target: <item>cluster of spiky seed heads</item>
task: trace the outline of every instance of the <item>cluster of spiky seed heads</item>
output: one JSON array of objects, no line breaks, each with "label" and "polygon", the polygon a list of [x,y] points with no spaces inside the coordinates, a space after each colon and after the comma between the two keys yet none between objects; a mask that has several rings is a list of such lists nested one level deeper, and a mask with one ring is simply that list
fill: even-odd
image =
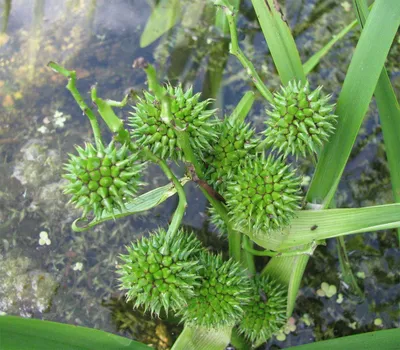
[{"label": "cluster of spiky seed heads", "polygon": [[92,212],[95,217],[99,218],[104,214],[109,214],[113,215],[114,210],[124,209],[126,201],[134,196],[140,184],[139,178],[144,164],[137,164],[137,154],[133,154],[129,152],[128,147],[124,145],[117,149],[112,141],[107,147],[101,145],[98,150],[91,144],[87,143],[84,148],[77,146],[78,156],[70,154],[70,161],[64,166],[67,173],[63,176],[70,181],[65,189],[65,193],[72,195],[70,202],[74,203],[78,208],[83,208],[83,217]]},{"label": "cluster of spiky seed heads", "polygon": [[267,110],[267,114],[271,117],[266,121],[267,127],[264,133],[266,143],[286,157],[290,154],[296,156],[300,155],[305,156],[311,153],[316,153],[334,130],[334,124],[336,121],[336,116],[332,113],[334,105],[329,104],[330,96],[321,96],[321,86],[311,92],[309,86],[308,82],[304,84],[300,82],[290,82],[287,87],[282,87],[280,93],[275,93],[271,111]]},{"label": "cluster of spiky seed heads", "polygon": [[239,324],[239,330],[253,343],[259,343],[268,339],[276,332],[285,325],[287,319],[286,312],[286,292],[284,288],[276,282],[267,277],[261,276],[257,276],[252,280],[251,287],[252,295],[248,304],[243,307],[244,313],[243,317]]},{"label": "cluster of spiky seed heads", "polygon": [[239,329],[250,341],[255,342],[267,339],[285,323],[286,317],[286,301],[284,288],[267,278],[258,276],[250,278],[240,264],[231,259],[224,261],[221,255],[214,255],[202,249],[200,243],[194,235],[180,230],[171,239],[165,230],[159,229],[151,234],[148,238],[143,238],[127,248],[129,254],[121,255],[122,263],[118,271],[120,275],[121,289],[127,290],[126,297],[134,302],[134,307],[143,307],[158,316],[163,309],[166,313],[172,311],[189,325],[210,328],[239,325]]},{"label": "cluster of spiky seed heads", "polygon": [[[148,92],[144,92],[144,98],[140,98],[129,118],[129,123],[132,128],[131,135],[139,148],[148,147],[151,152],[162,159],[167,159],[178,160],[183,159],[183,153],[181,149],[174,128],[177,126],[171,125],[161,118],[161,102],[153,95]],[[217,136],[215,129],[217,120],[214,118],[215,110],[207,110],[210,100],[199,102],[200,93],[194,94],[191,88],[184,92],[181,86],[175,87],[168,85],[164,88],[164,93],[171,97],[171,103],[170,108],[174,123],[180,122],[179,127],[187,131],[191,145],[199,153],[211,150],[211,144],[216,140]]]},{"label": "cluster of spiky seed heads", "polygon": [[[207,110],[210,100],[199,102],[200,94],[193,94],[192,88],[184,92],[181,87],[164,86],[163,93],[171,97],[170,109],[173,120],[164,120],[161,114],[161,101],[147,91],[140,99],[129,119],[131,135],[138,150],[147,149],[160,159],[185,160],[176,132],[178,127],[188,133],[190,143],[198,158],[202,160],[206,169],[205,178],[225,198],[230,220],[237,229],[249,230],[254,234],[264,234],[288,225],[300,203],[300,179],[283,160],[289,155],[299,156],[317,152],[333,131],[336,116],[332,114],[333,106],[328,104],[329,96],[321,96],[321,87],[311,92],[308,83],[292,82],[275,95],[264,135],[266,140],[261,141],[249,124],[242,121],[232,121],[228,118],[221,122],[214,118],[214,110]],[[172,236],[160,228],[147,238],[143,238],[129,246],[127,255],[121,255],[122,263],[119,270],[121,289],[127,290],[127,299],[134,301],[135,307],[142,307],[156,315],[171,310],[189,325],[213,328],[238,324],[241,332],[254,344],[268,338],[286,323],[286,298],[284,290],[277,284],[265,277],[250,279],[239,263],[206,252],[194,235],[180,230]],[[139,155],[130,153],[126,145],[116,148],[113,142],[108,147],[100,146],[98,150],[92,144],[86,144],[85,148],[77,147],[78,156],[70,155],[70,161],[65,167],[68,173],[64,177],[70,181],[64,192],[72,195],[71,202],[83,209],[83,217],[92,212],[97,220],[104,214],[114,215],[116,210],[125,208],[125,203],[134,196],[140,183],[139,178],[143,166],[136,163]],[[282,155],[278,159],[271,154],[266,158],[261,147],[264,143]],[[222,228],[227,224],[218,215],[214,215],[214,222]]]}]

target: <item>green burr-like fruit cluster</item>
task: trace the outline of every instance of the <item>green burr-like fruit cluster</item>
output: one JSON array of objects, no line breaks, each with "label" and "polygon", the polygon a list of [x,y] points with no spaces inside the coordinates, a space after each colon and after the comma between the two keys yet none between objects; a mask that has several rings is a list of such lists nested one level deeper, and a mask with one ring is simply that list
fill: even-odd
[{"label": "green burr-like fruit cluster", "polygon": [[64,166],[67,173],[63,177],[70,180],[64,192],[72,195],[71,201],[76,207],[83,208],[83,218],[91,211],[97,219],[104,214],[113,214],[114,209],[124,209],[124,204],[128,198],[134,197],[137,190],[141,183],[139,179],[143,165],[137,164],[137,154],[130,154],[127,146],[123,145],[117,149],[112,141],[107,147],[101,146],[98,150],[91,144],[87,143],[84,149],[77,145],[78,156],[70,154],[70,161]]},{"label": "green burr-like fruit cluster", "polygon": [[194,235],[180,230],[170,239],[164,229],[159,229],[147,238],[143,238],[128,247],[128,254],[121,256],[123,263],[119,271],[121,284],[121,289],[128,289],[126,294],[127,300],[135,300],[135,307],[142,306],[158,316],[160,309],[178,311],[185,307],[188,299],[192,298],[194,294],[194,289],[199,283],[199,266],[197,256],[201,249],[201,244]]},{"label": "green burr-like fruit cluster", "polygon": [[250,303],[243,307],[244,315],[239,325],[240,331],[253,343],[258,344],[267,340],[276,332],[285,325],[287,317],[286,316],[286,293],[285,289],[274,281],[272,281],[267,277],[256,276],[252,282],[252,295]]},{"label": "green burr-like fruit cluster", "polygon": [[[140,98],[138,104],[134,107],[134,111],[129,118],[130,125],[133,129],[130,133],[139,147],[148,147],[153,154],[163,159],[169,158],[175,160],[183,159],[183,153],[178,143],[177,137],[172,125],[167,124],[161,117],[161,102],[154,96],[148,92],[144,92],[144,98]],[[174,123],[181,122],[181,128],[186,129],[192,147],[200,154],[211,149],[211,145],[217,138],[215,127],[217,121],[214,116],[215,110],[207,110],[210,100],[199,102],[200,93],[194,94],[191,88],[184,92],[181,86],[175,87],[168,85],[164,88],[164,93],[171,95],[171,111]]]},{"label": "green burr-like fruit cluster", "polygon": [[256,234],[259,232],[266,232],[286,226],[290,221],[299,205],[300,197],[298,193],[301,181],[282,159],[275,159],[270,155],[266,160],[263,156],[249,157],[239,165],[236,173],[228,186],[225,196],[232,222],[236,225],[250,230]]},{"label": "green burr-like fruit cluster", "polygon": [[211,328],[229,325],[233,325],[240,319],[243,314],[243,307],[248,301],[249,295],[250,281],[241,267],[239,263],[235,262],[231,259],[224,262],[220,255],[213,255],[206,253],[202,253],[200,259],[200,263],[203,267],[200,272],[200,285],[195,288],[195,295],[188,302],[187,308],[180,313],[186,324]]},{"label": "green burr-like fruit cluster", "polygon": [[267,110],[267,114],[271,117],[266,121],[268,128],[264,131],[265,137],[265,142],[278,152],[283,153],[284,157],[290,154],[297,156],[317,152],[335,129],[333,125],[336,121],[336,116],[332,113],[334,105],[328,104],[331,96],[321,96],[321,87],[311,92],[308,83],[304,84],[301,82],[290,82],[287,87],[281,87],[281,93],[275,93],[272,105],[272,112]]},{"label": "green burr-like fruit cluster", "polygon": [[238,163],[247,156],[255,154],[255,149],[259,141],[259,140],[254,137],[255,133],[254,129],[251,129],[249,124],[244,122],[232,122],[229,118],[225,118],[225,120],[218,126],[218,140],[213,146],[212,150],[205,158],[207,169],[205,176],[216,190],[223,192],[226,188],[227,181],[231,179],[236,169]]}]

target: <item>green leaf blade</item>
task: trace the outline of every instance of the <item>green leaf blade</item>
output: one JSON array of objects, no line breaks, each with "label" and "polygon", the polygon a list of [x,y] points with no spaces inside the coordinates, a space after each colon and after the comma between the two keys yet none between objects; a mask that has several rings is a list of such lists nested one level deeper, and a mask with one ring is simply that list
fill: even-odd
[{"label": "green leaf blade", "polygon": [[377,0],[366,23],[355,51],[339,97],[335,114],[339,116],[335,132],[331,137],[321,153],[319,161],[307,195],[307,201],[321,203],[327,208],[334,195],[363,119],[366,113],[385,60],[400,23],[400,2],[396,0]]},{"label": "green leaf blade", "polygon": [[400,329],[391,329],[389,330],[384,330],[355,335],[313,343],[289,348],[289,349],[302,350],[335,350],[352,349],[375,350],[377,349],[394,350],[399,348],[400,338]]},{"label": "green leaf blade", "polygon": [[176,24],[179,19],[181,15],[181,11],[180,0],[161,0],[157,6],[153,10],[147,22],[144,30],[141,36],[140,41],[140,47],[143,48],[149,45],[159,38],[169,30]]},{"label": "green leaf blade", "polygon": [[[125,210],[114,210],[113,215],[110,214],[104,215],[99,219],[95,219],[89,223],[83,226],[78,226],[77,223],[83,220],[80,218],[74,221],[72,225],[72,229],[76,232],[81,232],[85,231],[94,226],[106,221],[113,220],[127,216],[137,213],[149,210],[157,206],[173,195],[177,193],[175,186],[172,184],[167,184],[167,185],[154,189],[135,198],[130,202],[125,205],[126,206]],[[184,177],[179,180],[182,186],[186,184],[191,179]]]},{"label": "green leaf blade", "polygon": [[280,251],[330,238],[338,237],[353,234],[362,233],[395,228],[400,227],[400,203],[360,208],[346,209],[310,210],[298,211],[290,226],[281,232],[266,233],[255,236],[251,232],[244,230],[240,231],[250,236],[249,237],[257,244],[269,250]]},{"label": "green leaf blade", "polygon": [[298,255],[300,256],[284,257],[273,257],[268,263],[262,272],[263,275],[267,275],[269,276],[283,285],[287,287],[287,317],[290,317],[294,308],[296,299],[307,263],[310,257],[307,255]]},{"label": "green leaf blade", "polygon": [[102,331],[89,328],[35,319],[29,319],[13,316],[0,316],[0,346],[2,350],[20,350],[24,349],[35,350],[81,350],[96,349],[119,350],[148,350],[153,349],[146,345],[126,338]]},{"label": "green leaf blade", "polygon": [[223,327],[215,329],[211,329],[202,327],[193,327],[185,326],[183,331],[178,338],[171,350],[185,350],[189,349],[196,350],[224,350],[228,345],[230,341],[232,330],[232,326]]},{"label": "green leaf blade", "polygon": [[283,85],[287,85],[289,81],[296,80],[305,83],[306,79],[298,51],[289,26],[277,1],[271,0],[252,0],[252,3],[255,10],[263,33]]}]

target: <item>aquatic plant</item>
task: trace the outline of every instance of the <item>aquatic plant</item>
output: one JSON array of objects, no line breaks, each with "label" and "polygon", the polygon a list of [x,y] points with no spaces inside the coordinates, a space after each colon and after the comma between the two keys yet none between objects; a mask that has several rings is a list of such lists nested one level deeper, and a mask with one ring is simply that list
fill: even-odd
[{"label": "aquatic plant", "polygon": [[200,280],[200,285],[195,287],[195,293],[194,297],[188,300],[186,308],[180,313],[186,324],[193,326],[202,326],[208,328],[216,328],[228,325],[232,326],[243,317],[243,308],[250,300],[250,282],[240,264],[232,259],[224,262],[220,255],[212,255],[204,252],[199,258],[199,262],[202,267],[199,272]]},{"label": "aquatic plant", "polygon": [[83,218],[91,211],[97,219],[102,215],[113,214],[114,209],[123,210],[129,198],[134,198],[138,188],[142,184],[139,180],[144,164],[137,164],[137,153],[131,153],[126,145],[123,145],[117,149],[112,141],[106,148],[100,142],[98,149],[91,144],[87,143],[84,148],[77,146],[78,156],[70,154],[70,161],[64,166],[67,173],[63,177],[70,181],[63,192],[72,195],[71,202],[75,204],[77,208],[83,208]]},{"label": "aquatic plant", "polygon": [[[346,258],[343,236],[353,233],[367,232],[372,229],[396,228],[400,219],[399,203],[372,207],[333,210],[329,208],[361,123],[375,90],[388,150],[389,165],[393,174],[398,174],[400,167],[394,152],[399,146],[396,132],[400,118],[397,101],[383,68],[384,61],[400,21],[400,4],[394,0],[377,0],[370,16],[364,1],[354,0],[358,7],[358,20],[365,28],[355,51],[335,108],[321,87],[314,90],[310,88],[306,76],[325,53],[325,49],[303,65],[282,11],[274,0],[251,0],[258,18],[282,84],[281,92],[272,93],[239,47],[235,18],[237,12],[228,0],[214,0],[226,17],[231,37],[230,52],[240,60],[261,95],[270,105],[265,117],[266,128],[258,135],[245,119],[254,101],[254,93],[246,93],[233,112],[222,120],[214,119],[215,110],[207,110],[210,100],[200,101],[200,95],[188,90],[159,83],[154,67],[142,58],[136,60],[134,66],[146,72],[149,90],[143,93],[129,119],[129,131],[111,108],[126,105],[128,96],[120,102],[99,99],[93,87],[91,95],[100,115],[113,134],[120,151],[114,151],[113,145],[105,149],[95,113],[85,104],[76,87],[76,74],[52,62],[49,66],[69,79],[67,87],[90,120],[96,145],[78,149],[78,156],[72,156],[67,166],[68,192],[73,195],[72,201],[83,209],[83,217],[74,221],[73,228],[78,231],[84,231],[102,222],[150,209],[177,193],[179,201],[168,228],[159,230],[127,247],[127,254],[122,254],[119,264],[120,281],[128,299],[158,315],[163,309],[184,321],[185,327],[174,347],[188,348],[200,338],[204,346],[224,348],[229,341],[244,345],[242,336],[255,345],[265,341],[278,332],[292,313],[305,266],[319,244],[330,238],[336,238],[342,252],[341,258]],[[212,206],[216,221],[229,242],[229,259],[205,249],[194,235],[184,233],[180,228],[188,202],[183,186],[190,180],[197,184]],[[170,183],[138,196],[135,192],[140,183],[138,175],[144,162],[152,162],[160,167]],[[301,177],[293,170],[291,157],[311,157],[316,169],[307,194],[300,192]],[[187,173],[182,179],[177,178],[166,160],[182,160]],[[262,269],[256,268],[256,256],[271,257]],[[399,201],[400,181],[393,177],[394,198]],[[342,273],[345,277],[353,277],[349,265],[343,264]],[[117,157],[116,163],[105,162],[104,175],[101,171],[102,161]],[[92,209],[96,217],[88,223],[86,216]],[[92,171],[98,171],[101,176],[92,178]],[[119,171],[111,176],[113,166]]]},{"label": "aquatic plant", "polygon": [[264,133],[266,143],[286,157],[291,154],[296,156],[300,155],[305,156],[310,153],[315,153],[322,148],[324,143],[334,131],[334,124],[336,116],[332,113],[334,106],[327,103],[331,96],[321,96],[321,92],[322,86],[311,92],[308,83],[290,81],[286,87],[282,87],[280,92],[276,92],[273,99],[271,111],[267,110],[267,114],[271,117],[266,122],[267,128]]},{"label": "aquatic plant", "polygon": [[[153,154],[162,159],[169,158],[175,160],[183,159],[183,153],[173,126],[161,115],[162,108],[160,99],[145,90],[143,98],[139,98],[139,102],[134,107],[134,111],[129,118],[129,122],[132,137],[138,147],[148,147]],[[199,102],[200,93],[194,94],[192,88],[184,92],[181,86],[173,87],[167,84],[158,94],[170,96],[170,111],[172,119],[176,122],[180,122],[185,129],[189,136],[189,141],[192,147],[200,152],[211,151],[211,143],[216,142],[217,134],[214,129],[216,128],[215,110],[211,110],[207,109],[211,101],[209,100]]]},{"label": "aquatic plant", "polygon": [[131,247],[127,247],[128,255],[121,255],[122,265],[119,271],[122,290],[129,290],[126,294],[127,300],[133,300],[135,307],[143,306],[158,316],[162,308],[168,313],[169,310],[178,311],[186,307],[187,303],[194,295],[194,288],[199,285],[199,271],[201,267],[197,262],[201,245],[194,235],[180,230],[176,233],[173,240],[169,239],[165,230],[159,229],[147,238],[143,238],[139,241],[132,243]]},{"label": "aquatic plant", "polygon": [[239,324],[239,330],[253,343],[261,343],[272,336],[276,332],[280,330],[286,323],[286,291],[284,287],[264,276],[255,276],[252,281],[251,286],[252,294],[251,301],[248,305],[244,306],[244,315]]},{"label": "aquatic plant", "polygon": [[295,212],[299,207],[301,196],[298,195],[301,181],[294,171],[281,159],[275,159],[271,156],[260,156],[256,157],[248,157],[243,161],[236,164],[235,174],[229,183],[225,195],[231,221],[236,227],[240,227],[252,232],[256,235],[260,233],[265,234],[272,230],[282,228],[289,224]]}]

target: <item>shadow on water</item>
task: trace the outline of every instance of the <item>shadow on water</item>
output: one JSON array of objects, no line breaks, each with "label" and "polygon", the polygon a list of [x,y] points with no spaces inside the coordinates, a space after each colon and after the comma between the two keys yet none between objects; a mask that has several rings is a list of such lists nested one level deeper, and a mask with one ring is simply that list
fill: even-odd
[{"label": "shadow on water", "polygon": [[[106,0],[0,0],[1,18],[0,31],[0,312],[34,317],[97,328],[126,335],[154,344],[160,349],[167,349],[181,328],[171,320],[165,322],[131,310],[131,305],[125,303],[119,291],[115,273],[118,256],[129,242],[157,227],[167,225],[177,198],[172,198],[151,212],[101,225],[85,233],[73,233],[70,224],[78,215],[62,193],[62,165],[75,145],[91,139],[89,124],[65,88],[66,81],[45,67],[49,60],[57,61],[78,72],[80,91],[85,92],[97,81],[100,96],[119,100],[129,87],[139,93],[145,86],[144,74],[131,68],[133,60],[140,56],[157,63],[164,79],[189,85],[209,97],[217,96],[221,116],[231,110],[246,90],[255,88],[236,59],[226,54],[228,37],[212,26],[213,7],[205,6],[204,13],[194,25],[180,23],[165,36],[146,48],[139,48],[140,35],[151,12],[150,1]],[[285,341],[271,340],[266,348],[281,348],[334,337],[399,326],[398,311],[392,306],[399,304],[398,276],[394,274],[400,262],[393,231],[350,236],[346,241],[349,258],[358,282],[367,297],[362,303],[341,282],[336,244],[333,240],[318,249],[308,266],[293,317]],[[372,205],[392,201],[390,182],[376,107],[372,103],[371,111],[361,131],[337,195],[337,205],[343,207]],[[336,32],[352,19],[352,13],[346,9],[346,2],[315,0],[306,1],[286,0],[287,16],[294,32],[303,60],[321,47]],[[279,83],[249,1],[242,1],[239,21],[241,45],[269,86],[278,87]],[[358,35],[355,30],[330,53],[310,76],[311,85],[324,84],[325,90],[337,95]],[[215,239],[214,228],[208,225],[205,199],[194,185],[188,185],[186,189],[190,203],[183,224],[194,229],[205,243],[213,249],[227,251],[225,238]],[[400,86],[398,44],[389,55],[388,65],[397,94]],[[156,168],[151,167],[145,177],[149,189],[168,182]],[[259,97],[250,118],[257,129],[262,127],[265,105]],[[330,298],[317,296],[322,282],[335,285],[339,293]],[[306,174],[312,175],[312,165],[305,160],[298,168]],[[127,107],[117,113],[125,118],[131,107]],[[47,240],[41,240],[40,232],[47,232]],[[377,318],[382,319],[382,326],[374,325]]]}]

